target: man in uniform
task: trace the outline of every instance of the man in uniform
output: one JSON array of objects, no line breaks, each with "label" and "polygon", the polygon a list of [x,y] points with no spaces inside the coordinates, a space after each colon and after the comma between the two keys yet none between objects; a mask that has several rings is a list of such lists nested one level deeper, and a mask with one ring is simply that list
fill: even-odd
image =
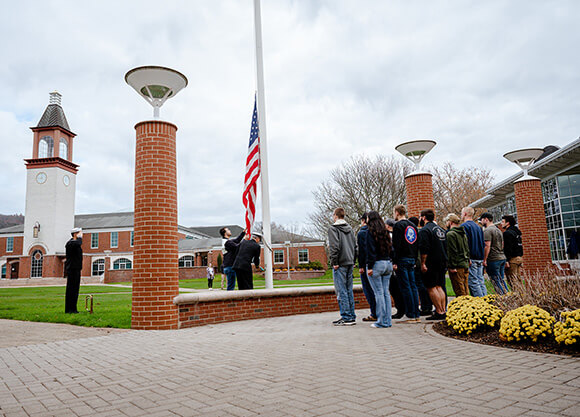
[{"label": "man in uniform", "polygon": [[74,314],[78,313],[77,306],[80,285],[80,281],[83,257],[82,244],[82,228],[75,228],[71,230],[71,238],[65,245],[66,256],[65,265],[65,271],[67,276],[67,280],[65,302],[65,313]]}]

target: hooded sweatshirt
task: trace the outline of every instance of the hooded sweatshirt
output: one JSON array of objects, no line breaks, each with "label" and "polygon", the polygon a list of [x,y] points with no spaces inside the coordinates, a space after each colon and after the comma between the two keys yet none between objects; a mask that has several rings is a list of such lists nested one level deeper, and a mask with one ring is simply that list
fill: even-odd
[{"label": "hooded sweatshirt", "polygon": [[453,227],[447,232],[446,239],[447,243],[448,267],[450,269],[465,268],[469,268],[469,258],[470,254],[467,236],[463,227],[459,226],[457,227]]},{"label": "hooded sweatshirt", "polygon": [[344,219],[340,219],[330,226],[328,233],[329,247],[329,252],[331,265],[347,266],[354,265],[356,253],[356,239],[353,231],[350,225],[348,225]]}]

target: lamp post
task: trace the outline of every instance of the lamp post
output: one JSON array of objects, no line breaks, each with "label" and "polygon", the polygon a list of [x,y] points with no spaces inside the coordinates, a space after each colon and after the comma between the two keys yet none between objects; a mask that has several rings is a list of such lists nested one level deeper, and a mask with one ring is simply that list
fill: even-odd
[{"label": "lamp post", "polygon": [[177,71],[165,67],[145,66],[130,70],[125,76],[126,82],[154,108],[154,120],[142,121],[136,125],[135,195],[134,228],[134,261],[132,295],[132,328],[154,330],[177,329],[179,321],[177,306],[172,303],[179,290],[178,263],[176,150],[176,135],[177,127],[173,124],[159,119],[159,109],[168,99],[173,97],[187,85],[187,78]]},{"label": "lamp post", "polygon": [[551,263],[551,257],[546,220],[543,203],[543,198],[540,179],[529,175],[528,170],[544,151],[540,148],[528,148],[509,152],[503,155],[509,161],[517,164],[523,170],[523,176],[514,183],[514,187],[517,215],[517,221],[522,234],[522,240],[526,270],[531,273],[542,271]]},{"label": "lamp post", "polygon": [[289,250],[291,245],[291,241],[285,241],[284,244],[286,246],[287,252],[287,277],[289,281],[291,279],[290,268],[290,254]]},{"label": "lamp post", "polygon": [[425,155],[437,144],[432,140],[417,140],[402,143],[394,148],[414,164],[414,170],[405,177],[405,181],[407,198],[407,212],[409,216],[419,216],[421,210],[429,208],[434,209],[432,175],[428,172],[420,170],[420,164]]}]

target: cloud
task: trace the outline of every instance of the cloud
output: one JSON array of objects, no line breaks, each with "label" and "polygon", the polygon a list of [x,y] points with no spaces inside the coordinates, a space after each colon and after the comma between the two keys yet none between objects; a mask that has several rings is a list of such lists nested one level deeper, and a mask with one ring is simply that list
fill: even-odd
[{"label": "cloud", "polygon": [[[500,156],[511,149],[552,144],[562,146],[578,137],[580,102],[579,60],[576,50],[580,40],[575,19],[580,9],[577,1],[541,2],[518,1],[458,2],[311,1],[276,0],[262,3],[262,10],[268,154],[272,220],[280,224],[305,223],[313,205],[312,192],[333,168],[354,154],[394,154],[397,143],[418,138],[434,138],[439,144],[424,160],[429,165],[451,160],[459,167],[476,165],[492,169],[498,181],[518,170]],[[74,161],[80,164],[77,185],[77,212],[87,213],[129,209],[133,206],[134,124],[151,116],[152,109],[122,79],[127,70],[140,65],[164,65],[186,74],[190,85],[161,109],[162,117],[177,124],[178,182],[180,223],[188,226],[243,223],[241,192],[255,86],[254,28],[252,2],[174,2],[136,1],[83,3],[63,0],[34,4],[20,1],[6,9],[0,36],[11,41],[0,44],[1,56],[8,57],[0,67],[4,99],[0,105],[0,120],[4,127],[0,160],[2,165],[0,213],[24,212],[25,172],[22,159],[31,156],[32,135],[28,127],[36,125],[47,104],[48,93],[56,89],[63,94],[63,106],[72,130],[78,135],[74,145]]]}]

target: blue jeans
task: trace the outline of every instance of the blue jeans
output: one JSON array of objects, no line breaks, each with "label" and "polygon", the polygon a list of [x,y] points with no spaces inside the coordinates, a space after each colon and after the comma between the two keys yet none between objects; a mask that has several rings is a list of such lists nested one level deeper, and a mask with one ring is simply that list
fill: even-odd
[{"label": "blue jeans", "polygon": [[468,286],[472,296],[477,297],[482,297],[487,295],[487,290],[485,286],[483,271],[483,260],[476,260],[472,259],[469,267]]},{"label": "blue jeans", "polygon": [[224,273],[226,274],[227,280],[227,291],[231,291],[235,290],[236,280],[236,275],[234,270],[233,267],[224,267]]},{"label": "blue jeans", "polygon": [[415,267],[415,259],[411,258],[401,258],[397,265],[397,274],[399,285],[405,304],[405,311],[408,318],[420,318],[418,289],[416,284],[414,271]]},{"label": "blue jeans", "polygon": [[341,266],[337,269],[333,269],[333,280],[341,317],[345,321],[352,321],[356,320],[353,290],[353,265],[349,265],[347,266]]},{"label": "blue jeans", "polygon": [[506,260],[500,260],[496,261],[488,261],[486,270],[488,275],[490,278],[497,294],[501,295],[505,294],[509,291],[505,279],[504,273]]},{"label": "blue jeans", "polygon": [[390,279],[393,269],[391,261],[383,260],[378,260],[373,266],[373,274],[368,277],[375,294],[377,314],[378,313],[376,325],[380,327],[391,327],[392,323],[391,315],[392,313],[391,299],[389,291],[389,285]]},{"label": "blue jeans", "polygon": [[360,274],[362,287],[363,287],[363,291],[369,305],[370,309],[370,313],[373,317],[377,318],[376,307],[376,302],[375,295],[372,288],[367,275],[366,272]]}]

